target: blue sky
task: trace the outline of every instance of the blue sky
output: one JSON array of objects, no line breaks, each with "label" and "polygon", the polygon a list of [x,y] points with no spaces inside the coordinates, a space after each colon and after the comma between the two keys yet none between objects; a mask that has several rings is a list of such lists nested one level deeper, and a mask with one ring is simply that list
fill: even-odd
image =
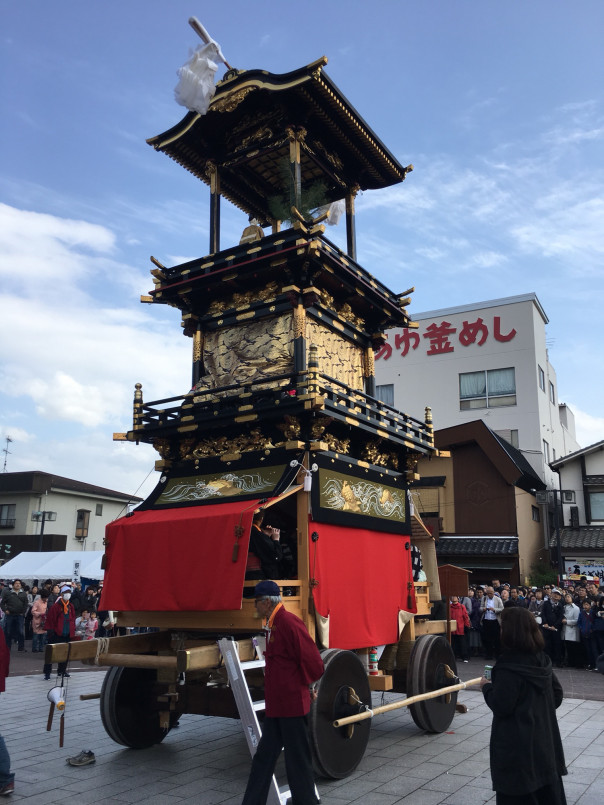
[{"label": "blue sky", "polygon": [[[362,195],[357,202],[358,258],[362,265],[397,292],[416,286],[410,313],[536,291],[550,321],[547,330],[550,359],[558,375],[559,398],[575,410],[579,442],[585,445],[604,439],[602,351],[604,284],[604,119],[602,39],[604,4],[599,0],[571,3],[548,0],[431,0],[266,2],[213,4],[127,0],[96,3],[34,0],[5,2],[0,5],[0,106],[2,117],[0,188],[0,440],[11,437],[8,471],[45,470],[128,492],[154,485],[152,448],[112,442],[112,433],[129,429],[134,382],[142,382],[146,401],[186,392],[190,378],[190,341],[181,335],[178,311],[140,305],[139,296],[151,289],[149,254],[168,265],[208,253],[208,190],[201,183],[144,141],[178,123],[185,111],[173,101],[176,72],[199,41],[186,22],[193,13],[204,23],[233,66],[284,73],[327,55],[327,73],[401,162],[416,166],[403,185]],[[241,212],[223,207],[222,243],[237,242],[246,222]],[[330,229],[328,235],[341,244],[342,232]]]}]

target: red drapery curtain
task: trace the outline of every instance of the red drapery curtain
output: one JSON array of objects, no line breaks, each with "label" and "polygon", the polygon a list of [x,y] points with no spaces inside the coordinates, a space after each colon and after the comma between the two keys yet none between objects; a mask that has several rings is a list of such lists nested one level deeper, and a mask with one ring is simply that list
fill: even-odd
[{"label": "red drapery curtain", "polygon": [[331,647],[348,649],[398,642],[398,610],[416,613],[415,591],[412,582],[411,551],[405,548],[411,537],[401,535],[313,522],[311,520],[309,532],[318,532],[319,540],[310,543],[310,561],[311,573],[318,582],[313,592],[316,609],[324,617],[329,616],[329,642]]},{"label": "red drapery curtain", "polygon": [[[107,563],[101,604],[104,610],[145,611],[204,611],[240,609],[252,518],[259,500],[248,500],[211,505],[155,510],[135,511],[131,516],[118,519],[106,527],[106,549]],[[233,562],[236,527],[241,529],[237,561]]]}]

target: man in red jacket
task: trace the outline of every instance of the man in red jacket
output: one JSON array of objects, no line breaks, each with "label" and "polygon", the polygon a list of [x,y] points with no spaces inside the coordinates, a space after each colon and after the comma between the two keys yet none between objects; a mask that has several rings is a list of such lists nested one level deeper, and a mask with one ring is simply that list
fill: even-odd
[{"label": "man in red jacket", "polygon": [[262,805],[266,802],[276,763],[283,747],[287,776],[293,802],[297,805],[313,805],[317,803],[306,717],[310,709],[311,695],[310,686],[323,675],[324,667],[318,650],[300,618],[286,610],[281,601],[279,586],[274,581],[263,581],[255,586],[255,603],[259,615],[266,620],[267,638],[265,657],[265,714],[262,736],[252,762],[251,771],[242,805]]}]

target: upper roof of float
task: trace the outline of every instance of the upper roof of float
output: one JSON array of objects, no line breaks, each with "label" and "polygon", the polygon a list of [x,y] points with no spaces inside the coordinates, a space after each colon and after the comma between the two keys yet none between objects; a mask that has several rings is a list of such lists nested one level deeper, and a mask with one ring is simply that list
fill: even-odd
[{"label": "upper roof of float", "polygon": [[188,112],[178,125],[146,141],[157,150],[165,153],[203,181],[209,184],[210,167],[219,167],[221,194],[237,206],[263,223],[272,219],[269,200],[284,192],[290,157],[289,143],[293,131],[297,132],[300,143],[303,187],[308,188],[318,182],[322,183],[325,204],[337,200],[356,188],[362,190],[384,188],[402,181],[409,169],[402,166],[323,71],[327,59],[323,57],[314,63],[285,74],[274,74],[261,70],[230,70],[218,84],[207,113]]}]

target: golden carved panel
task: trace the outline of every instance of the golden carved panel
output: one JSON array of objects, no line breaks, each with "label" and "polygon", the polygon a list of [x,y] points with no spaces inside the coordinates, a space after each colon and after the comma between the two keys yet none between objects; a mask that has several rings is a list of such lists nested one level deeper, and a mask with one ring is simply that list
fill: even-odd
[{"label": "golden carved panel", "polygon": [[364,364],[362,348],[351,343],[328,328],[312,319],[308,318],[307,325],[307,344],[314,344],[317,348],[319,371],[332,377],[356,390],[364,391],[363,372]]},{"label": "golden carved panel", "polygon": [[242,325],[223,328],[213,332],[206,333],[203,348],[203,362],[205,373],[196,386],[196,390],[219,388],[235,384],[245,384],[293,371],[292,313],[288,312],[278,317],[249,321]]}]

